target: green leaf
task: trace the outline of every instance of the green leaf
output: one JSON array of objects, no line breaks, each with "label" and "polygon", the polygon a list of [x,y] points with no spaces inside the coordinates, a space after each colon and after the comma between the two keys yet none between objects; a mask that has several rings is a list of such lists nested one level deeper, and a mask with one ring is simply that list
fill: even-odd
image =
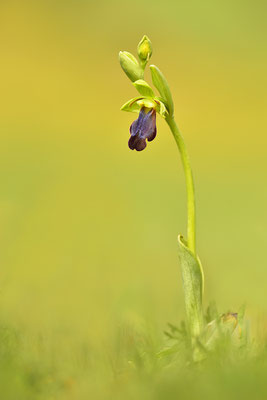
[{"label": "green leaf", "polygon": [[141,95],[148,97],[154,97],[154,93],[152,89],[148,84],[147,82],[141,79],[137,80],[138,81],[133,82],[133,84],[137,90],[138,90]]},{"label": "green leaf", "polygon": [[179,235],[178,239],[179,257],[181,266],[184,291],[186,313],[188,322],[192,337],[198,337],[202,331],[203,327],[202,300],[202,296],[204,288],[204,277],[202,267],[200,261],[189,249],[185,241],[181,235]]},{"label": "green leaf", "polygon": [[159,68],[154,65],[150,65],[150,69],[153,83],[159,92],[165,104],[167,105],[168,111],[171,117],[173,116],[174,109],[172,97],[170,89],[166,79],[162,73],[159,69]]},{"label": "green leaf", "polygon": [[139,103],[139,101],[142,101],[143,99],[143,97],[135,97],[124,104],[121,108],[122,111],[132,112],[139,113],[141,107]]},{"label": "green leaf", "polygon": [[161,358],[172,355],[178,352],[180,348],[180,344],[179,343],[175,343],[175,344],[169,347],[167,347],[162,350],[155,355],[159,358]]}]

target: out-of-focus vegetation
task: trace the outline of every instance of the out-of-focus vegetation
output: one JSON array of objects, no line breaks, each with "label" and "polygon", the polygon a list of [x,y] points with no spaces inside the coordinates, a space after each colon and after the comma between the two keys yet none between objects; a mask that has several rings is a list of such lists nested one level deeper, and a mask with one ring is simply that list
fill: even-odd
[{"label": "out-of-focus vegetation", "polygon": [[[265,348],[266,324],[266,212],[266,92],[266,6],[263,2],[225,1],[137,1],[133,4],[120,0],[97,2],[86,0],[47,1],[11,0],[0,3],[0,137],[0,317],[2,321],[0,333],[1,400],[36,399],[140,398],[145,399],[210,397],[223,398],[265,398],[266,353]],[[135,93],[120,69],[117,58],[119,50],[135,51],[136,44],[143,34],[149,35],[155,48],[152,60],[167,74],[174,98],[177,121],[185,137],[195,173],[198,220],[198,251],[204,267],[206,279],[205,304],[215,298],[219,312],[236,311],[245,301],[251,328],[252,347],[242,361],[236,354],[207,361],[202,368],[192,366],[182,354],[174,364],[157,360],[156,354],[166,345],[163,332],[168,322],[177,325],[184,317],[183,297],[177,254],[177,234],[185,232],[185,194],[183,173],[174,142],[164,123],[158,118],[158,136],[145,152],[138,154],[128,151],[127,143],[132,115],[119,112],[120,106]]]},{"label": "out-of-focus vegetation", "polygon": [[[215,348],[199,363],[192,362],[187,339],[179,329],[180,335],[175,351],[172,346],[174,342],[170,337],[164,340],[159,337],[159,331],[147,325],[125,325],[118,329],[115,335],[109,338],[108,343],[102,343],[102,348],[91,348],[86,341],[73,341],[73,337],[64,341],[58,339],[56,335],[48,335],[31,338],[27,332],[19,333],[3,325],[1,327],[0,367],[1,375],[0,384],[3,395],[6,400],[20,399],[24,400],[37,399],[85,399],[93,397],[95,399],[122,399],[126,398],[137,399],[174,399],[178,396],[183,399],[200,398],[236,399],[237,395],[247,399],[251,397],[258,399],[265,399],[267,391],[266,385],[267,359],[265,342],[248,342],[241,346],[236,346],[229,335],[221,336]],[[177,333],[177,328],[170,324],[170,331]]]}]

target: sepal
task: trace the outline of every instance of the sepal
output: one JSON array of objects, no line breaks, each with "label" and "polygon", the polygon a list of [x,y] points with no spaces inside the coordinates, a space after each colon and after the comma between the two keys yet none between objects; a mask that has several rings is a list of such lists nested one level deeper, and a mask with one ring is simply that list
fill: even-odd
[{"label": "sepal", "polygon": [[142,100],[144,98],[140,96],[138,97],[133,98],[124,104],[121,108],[122,111],[132,112],[139,113],[140,109],[140,104],[139,106],[138,101]]},{"label": "sepal", "polygon": [[132,83],[138,91],[142,96],[150,97],[154,97],[155,95],[152,89],[148,84],[147,82],[141,79],[138,80]]}]

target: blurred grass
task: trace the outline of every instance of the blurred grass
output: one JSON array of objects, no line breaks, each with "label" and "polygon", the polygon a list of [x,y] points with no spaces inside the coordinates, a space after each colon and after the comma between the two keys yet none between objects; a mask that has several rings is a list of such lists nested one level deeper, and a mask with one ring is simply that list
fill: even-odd
[{"label": "blurred grass", "polygon": [[[88,391],[101,392],[102,381],[109,382],[118,397],[162,398],[180,390],[183,397],[196,395],[191,391],[203,390],[203,395],[212,395],[212,391],[227,382],[221,396],[231,396],[227,391],[232,386],[233,394],[250,367],[244,366],[232,374],[222,369],[214,380],[209,370],[192,388],[193,375],[186,376],[179,370],[179,380],[156,376],[155,381],[146,378],[126,378],[124,386],[113,382],[110,359],[117,358],[114,342],[127,360],[128,351],[120,341],[120,329],[141,330],[141,336],[150,336],[147,342],[159,349],[166,322],[178,322],[184,315],[181,282],[177,260],[176,234],[185,232],[185,194],[182,170],[172,138],[163,122],[158,119],[158,138],[140,155],[127,151],[128,129],[133,116],[119,111],[120,105],[136,92],[121,72],[117,60],[118,50],[134,51],[139,39],[145,32],[153,40],[154,53],[152,61],[164,70],[174,94],[177,118],[187,143],[195,173],[198,206],[198,249],[206,274],[205,304],[215,298],[220,311],[235,310],[246,301],[253,334],[264,341],[266,334],[266,5],[260,1],[138,1],[134,5],[123,1],[2,1],[0,6],[0,313],[7,325],[14,326],[29,341],[28,352],[22,346],[12,360],[8,382],[14,370],[22,372],[21,386],[10,385],[21,394],[25,385],[25,398],[37,398],[24,380],[25,362],[17,364],[17,358],[28,360],[34,370],[37,364],[46,377],[52,375],[56,387],[78,379],[79,394],[69,394],[70,398],[88,398]],[[258,363],[248,385],[258,385],[264,392],[263,369],[257,377]],[[40,397],[54,398],[54,386],[51,393],[44,393],[45,383],[40,379]],[[87,352],[99,368],[82,366]],[[41,336],[45,346],[37,351],[34,344]],[[2,388],[7,393],[5,400],[18,398],[17,394],[8,394],[9,387]],[[213,383],[210,394],[205,386],[205,378]],[[103,396],[110,396],[110,387],[103,389]]]}]

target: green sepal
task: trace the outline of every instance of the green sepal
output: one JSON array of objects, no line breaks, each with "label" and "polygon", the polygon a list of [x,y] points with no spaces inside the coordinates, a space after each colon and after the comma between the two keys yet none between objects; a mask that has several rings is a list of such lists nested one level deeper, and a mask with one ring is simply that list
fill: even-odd
[{"label": "green sepal", "polygon": [[157,104],[156,109],[157,113],[161,115],[164,118],[166,118],[168,115],[169,114],[167,109],[163,101],[156,97],[155,96],[154,100],[156,103]]},{"label": "green sepal", "polygon": [[181,267],[184,292],[185,300],[185,305],[188,324],[192,337],[198,337],[201,333],[203,329],[202,297],[204,288],[204,277],[202,267],[199,258],[195,256],[187,246],[186,242],[180,234],[178,237],[178,244],[179,256]]},{"label": "green sepal", "polygon": [[173,116],[174,109],[172,97],[169,86],[166,79],[162,73],[159,69],[159,68],[154,65],[150,65],[150,69],[153,83],[159,92],[162,98],[168,109],[168,111],[171,117]]},{"label": "green sepal", "polygon": [[141,79],[137,80],[138,81],[133,82],[133,84],[140,94],[147,97],[154,97],[155,95],[152,89],[148,84],[147,82]]},{"label": "green sepal", "polygon": [[138,97],[133,98],[127,102],[122,106],[120,110],[124,111],[131,112],[139,113],[140,109],[140,104],[139,106],[138,101],[142,100],[144,98],[140,96]]}]

